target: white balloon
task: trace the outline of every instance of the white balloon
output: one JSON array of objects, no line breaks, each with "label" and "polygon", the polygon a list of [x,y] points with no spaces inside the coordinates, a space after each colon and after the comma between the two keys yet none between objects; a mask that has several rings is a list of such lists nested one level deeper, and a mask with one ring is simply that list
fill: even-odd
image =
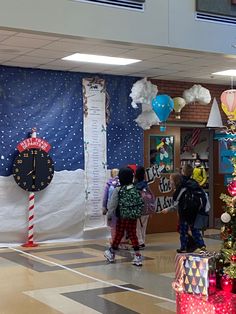
[{"label": "white balloon", "polygon": [[221,216],[221,219],[223,223],[227,223],[231,220],[231,216],[227,213],[223,213]]}]

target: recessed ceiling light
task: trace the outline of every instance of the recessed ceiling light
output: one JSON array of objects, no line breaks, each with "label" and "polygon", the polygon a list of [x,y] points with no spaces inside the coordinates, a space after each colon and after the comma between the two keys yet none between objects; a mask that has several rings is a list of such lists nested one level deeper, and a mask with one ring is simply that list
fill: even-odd
[{"label": "recessed ceiling light", "polygon": [[85,54],[76,53],[63,58],[62,59],[62,60],[66,60],[73,61],[81,62],[98,63],[102,64],[121,65],[126,65],[139,62],[142,60],[134,59],[130,59],[113,57],[97,55]]},{"label": "recessed ceiling light", "polygon": [[230,76],[233,77],[231,76],[236,76],[236,69],[228,69],[230,70],[226,70],[218,72],[212,73],[214,75]]}]

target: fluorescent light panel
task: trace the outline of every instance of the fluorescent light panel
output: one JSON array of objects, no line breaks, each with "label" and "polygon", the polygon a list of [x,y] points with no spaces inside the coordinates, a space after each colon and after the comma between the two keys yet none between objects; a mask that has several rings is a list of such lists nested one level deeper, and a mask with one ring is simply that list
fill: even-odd
[{"label": "fluorescent light panel", "polygon": [[126,65],[139,62],[142,60],[134,59],[130,59],[113,57],[97,55],[86,54],[76,53],[63,58],[61,59],[64,60],[75,61],[80,62],[97,63],[101,64],[120,65]]},{"label": "fluorescent light panel", "polygon": [[236,69],[231,69],[223,71],[212,73],[214,75],[231,76],[229,77],[236,76]]}]

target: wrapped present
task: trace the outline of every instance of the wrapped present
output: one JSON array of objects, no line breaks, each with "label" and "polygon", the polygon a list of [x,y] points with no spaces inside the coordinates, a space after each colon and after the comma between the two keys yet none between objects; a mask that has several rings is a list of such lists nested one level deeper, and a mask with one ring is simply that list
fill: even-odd
[{"label": "wrapped present", "polygon": [[183,277],[185,273],[184,264],[185,258],[186,260],[186,255],[182,254],[177,254],[175,257],[175,280],[172,284],[173,289],[178,292],[184,291],[183,290]]},{"label": "wrapped present", "polygon": [[[176,274],[175,281],[172,286],[178,292],[184,291],[188,293],[199,294],[207,296],[208,295],[215,292],[216,280],[214,276],[215,260],[214,255],[208,253],[204,255],[196,254],[190,253],[192,254],[177,254],[175,260],[175,272]],[[211,277],[211,287],[210,287],[209,273],[214,274]]]},{"label": "wrapped present", "polygon": [[[184,291],[189,293],[200,294],[207,296],[211,292],[209,289],[209,274],[214,272],[215,266],[215,260],[214,255],[207,256],[195,254],[188,254],[184,262],[184,272],[183,279]],[[216,280],[215,283],[216,286]]]},{"label": "wrapped present", "polygon": [[205,314],[236,314],[236,294],[229,293],[222,291],[217,291],[215,294],[208,297],[204,297],[199,295],[195,295],[184,292],[176,294],[176,313],[179,314],[200,314],[198,313]]}]

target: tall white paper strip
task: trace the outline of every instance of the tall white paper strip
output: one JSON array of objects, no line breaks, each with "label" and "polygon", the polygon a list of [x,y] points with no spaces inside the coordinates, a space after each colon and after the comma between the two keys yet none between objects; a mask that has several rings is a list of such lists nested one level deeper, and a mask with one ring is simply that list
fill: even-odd
[{"label": "tall white paper strip", "polygon": [[106,126],[106,108],[105,110],[106,100],[105,82],[103,79],[93,78],[83,79],[83,92],[84,114],[84,143],[85,165],[85,192],[86,198],[85,202],[86,206],[86,212],[85,229],[98,228],[106,225],[104,217],[102,214],[102,201],[103,193],[107,176],[107,152],[106,145],[107,141]]}]

